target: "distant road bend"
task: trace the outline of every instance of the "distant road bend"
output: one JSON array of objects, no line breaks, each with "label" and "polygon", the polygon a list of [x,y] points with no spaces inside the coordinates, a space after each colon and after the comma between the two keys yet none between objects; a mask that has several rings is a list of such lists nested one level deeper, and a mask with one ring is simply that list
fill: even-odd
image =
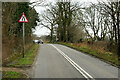
[{"label": "distant road bend", "polygon": [[32,69],[33,70],[33,74],[32,77],[35,78],[82,78],[86,80],[95,80],[97,78],[116,78],[117,80],[118,76],[118,68],[117,68],[98,59],[93,57],[80,52],[65,46],[57,44],[41,44],[39,49],[37,58],[35,64]]}]

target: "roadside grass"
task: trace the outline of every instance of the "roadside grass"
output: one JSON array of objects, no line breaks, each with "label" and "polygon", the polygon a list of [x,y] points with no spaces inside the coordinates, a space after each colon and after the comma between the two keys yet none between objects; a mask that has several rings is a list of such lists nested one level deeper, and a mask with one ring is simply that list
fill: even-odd
[{"label": "roadside grass", "polygon": [[[17,51],[15,52],[14,52],[11,54],[6,58],[2,59],[2,66],[7,67],[12,61],[13,63],[16,62],[16,60],[17,60],[22,57],[22,56],[21,52]],[[25,47],[25,53],[27,53],[34,44],[29,43],[31,44],[26,44]]]},{"label": "roadside grass", "polygon": [[95,46],[93,47],[90,46],[85,44],[80,44],[80,45],[73,43],[67,43],[61,42],[57,42],[57,44],[61,44],[72,48],[82,52],[85,53],[86,53],[98,58],[110,63],[115,66],[120,66],[120,62],[118,61],[118,57],[116,53],[114,53],[108,52],[100,48]]},{"label": "roadside grass", "polygon": [[22,58],[22,57],[16,60],[15,59],[15,63],[11,63],[7,65],[9,66],[18,67],[26,67],[24,66],[28,67],[32,65],[34,61],[34,59],[36,55],[39,45],[38,44],[34,44],[28,51],[28,52],[25,53],[24,58]]},{"label": "roadside grass", "polygon": [[4,71],[2,75],[2,80],[9,80],[11,77],[11,79],[14,78],[26,78],[28,77],[24,74],[18,72],[10,71]]}]

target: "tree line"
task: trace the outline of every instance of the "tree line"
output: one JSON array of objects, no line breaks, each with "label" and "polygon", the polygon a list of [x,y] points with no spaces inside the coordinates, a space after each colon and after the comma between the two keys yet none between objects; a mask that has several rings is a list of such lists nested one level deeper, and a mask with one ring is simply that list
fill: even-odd
[{"label": "tree line", "polygon": [[89,5],[83,5],[83,3],[75,2],[57,2],[54,4],[49,4],[48,7],[44,13],[44,15],[41,15],[41,18],[40,25],[44,27],[47,27],[51,32],[50,37],[51,35],[51,42],[53,39],[53,35],[56,35],[56,39],[57,41],[68,42],[79,42],[82,40],[86,40],[86,38],[89,42],[89,40],[93,42],[98,41],[109,41],[110,44],[108,45],[116,45],[118,49],[117,48],[119,56],[120,54],[120,26],[119,28],[120,22],[120,1],[114,2],[112,2],[109,0],[106,2],[102,1],[97,3],[89,3]]},{"label": "tree line", "polygon": [[[22,41],[23,43],[22,37],[23,33],[21,32],[23,32],[22,23],[19,23],[18,21],[23,13],[24,12],[27,17],[29,21],[29,23],[25,23],[25,46],[31,44],[32,42],[32,29],[36,27],[37,23],[38,20],[39,22],[38,14],[35,9],[30,6],[29,2],[3,2],[2,5],[2,38],[3,50],[2,54],[3,52],[3,59],[9,57],[9,55],[17,55],[22,53]],[[28,47],[25,48],[28,49]]]}]

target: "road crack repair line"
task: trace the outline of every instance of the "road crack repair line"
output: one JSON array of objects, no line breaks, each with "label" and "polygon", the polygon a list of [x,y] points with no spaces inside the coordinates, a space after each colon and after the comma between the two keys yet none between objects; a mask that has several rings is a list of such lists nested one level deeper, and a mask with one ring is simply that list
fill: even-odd
[{"label": "road crack repair line", "polygon": [[96,80],[94,78],[83,69],[76,63],[63,52],[55,46],[52,44],[49,45],[53,46],[65,59],[78,71],[81,75],[82,73],[82,76],[86,78],[88,80]]}]

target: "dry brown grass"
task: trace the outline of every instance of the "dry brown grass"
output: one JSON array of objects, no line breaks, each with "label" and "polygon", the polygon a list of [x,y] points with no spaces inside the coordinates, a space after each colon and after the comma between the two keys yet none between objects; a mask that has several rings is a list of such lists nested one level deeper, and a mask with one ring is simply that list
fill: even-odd
[{"label": "dry brown grass", "polygon": [[[17,59],[15,58],[22,55],[22,48],[18,47],[20,48],[16,49],[16,52],[15,49],[13,47],[15,46],[13,45],[10,46],[10,45],[6,43],[7,44],[2,44],[2,63],[3,65],[9,63],[10,60],[13,59]],[[26,44],[25,47],[25,53],[30,49],[33,44],[32,43],[30,44]]]},{"label": "dry brown grass", "polygon": [[107,45],[109,44],[107,42],[99,41],[100,42],[95,42],[92,44],[86,43],[88,42],[76,43],[70,43],[70,45],[74,45],[73,46],[86,48],[94,50],[102,54],[112,54],[112,52],[110,52]]}]

